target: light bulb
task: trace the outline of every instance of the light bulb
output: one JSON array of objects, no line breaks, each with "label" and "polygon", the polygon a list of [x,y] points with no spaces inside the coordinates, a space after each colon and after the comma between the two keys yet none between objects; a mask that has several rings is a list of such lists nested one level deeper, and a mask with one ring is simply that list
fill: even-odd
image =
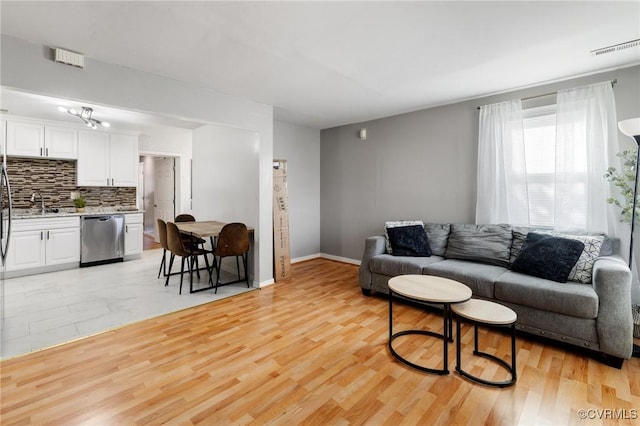
[{"label": "light bulb", "polygon": [[58,111],[63,112],[68,112],[67,108],[66,108],[62,106],[58,106]]},{"label": "light bulb", "polygon": [[110,127],[110,123],[108,122],[101,122],[101,125],[104,127],[108,128]]},{"label": "light bulb", "polygon": [[69,109],[68,112],[69,113],[73,115],[78,115],[76,110],[72,108],[73,109]]}]

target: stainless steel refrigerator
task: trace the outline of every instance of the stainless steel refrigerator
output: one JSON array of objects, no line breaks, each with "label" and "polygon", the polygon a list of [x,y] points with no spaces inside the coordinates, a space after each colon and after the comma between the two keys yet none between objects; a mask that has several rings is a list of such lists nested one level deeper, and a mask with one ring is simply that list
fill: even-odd
[{"label": "stainless steel refrigerator", "polygon": [[[3,324],[5,316],[5,275],[7,255],[9,249],[12,217],[12,205],[10,184],[7,169],[6,154],[3,148],[2,159],[0,166],[0,300],[0,317]],[[2,341],[4,341],[4,327],[0,327],[0,332],[2,335]]]}]

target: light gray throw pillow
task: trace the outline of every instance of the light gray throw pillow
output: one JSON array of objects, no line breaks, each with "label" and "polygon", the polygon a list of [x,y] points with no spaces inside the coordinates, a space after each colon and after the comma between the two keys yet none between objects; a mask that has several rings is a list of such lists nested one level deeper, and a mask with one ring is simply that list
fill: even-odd
[{"label": "light gray throw pillow", "polygon": [[446,253],[447,258],[468,260],[507,267],[509,265],[512,237],[512,226],[504,224],[490,225],[456,224],[452,224],[451,226]]},{"label": "light gray throw pillow", "polygon": [[425,223],[424,225],[429,241],[430,246],[431,248],[432,254],[440,256],[445,256],[447,248],[448,241],[450,230],[450,224]]}]

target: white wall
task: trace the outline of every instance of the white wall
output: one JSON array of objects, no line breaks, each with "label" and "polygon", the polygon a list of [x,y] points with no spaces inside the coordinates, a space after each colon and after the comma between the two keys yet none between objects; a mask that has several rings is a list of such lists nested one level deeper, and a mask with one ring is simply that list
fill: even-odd
[{"label": "white wall", "polygon": [[[257,228],[259,221],[259,137],[257,133],[218,125],[207,125],[194,130],[193,147],[194,164],[193,169],[193,214],[199,220],[216,220],[224,222],[241,222],[250,227]],[[260,236],[254,233],[254,247],[259,245]],[[252,254],[253,270],[257,267],[255,250]]]},{"label": "white wall", "polygon": [[271,224],[273,137],[273,107],[219,93],[208,88],[124,67],[95,60],[89,57],[85,58],[85,69],[80,69],[56,63],[51,60],[51,51],[48,47],[34,44],[12,37],[1,35],[0,82],[2,86],[39,94],[145,112],[151,112],[208,123],[218,123],[258,133],[260,138],[259,169],[259,219],[255,234],[259,237],[256,252],[258,266],[254,272],[261,283],[273,282],[272,228]]},{"label": "white wall", "polygon": [[176,173],[179,174],[178,178],[179,186],[176,187],[176,211],[186,213],[191,212],[191,201],[190,197],[191,173],[192,144],[193,134],[191,130],[172,127],[154,127],[152,128],[145,128],[139,139],[139,152],[144,155],[165,156],[174,156],[179,157],[180,164],[176,166]]},{"label": "white wall", "polygon": [[274,121],[274,158],[287,160],[287,185],[289,201],[289,224],[290,252],[292,260],[303,258],[320,254],[320,130],[297,125]]},{"label": "white wall", "polygon": [[257,227],[259,220],[259,139],[257,133],[218,125],[206,125],[194,131],[193,155],[198,161],[194,161],[193,174],[193,214],[200,220],[217,220],[225,222],[242,222],[252,227]]}]

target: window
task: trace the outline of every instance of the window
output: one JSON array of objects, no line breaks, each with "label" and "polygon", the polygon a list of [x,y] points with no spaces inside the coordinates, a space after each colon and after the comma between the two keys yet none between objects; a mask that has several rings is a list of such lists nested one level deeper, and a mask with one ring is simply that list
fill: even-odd
[{"label": "window", "polygon": [[[523,124],[526,172],[525,170],[529,209],[529,225],[540,227],[554,227],[555,223],[554,219],[555,203],[561,201],[556,198],[557,173],[556,166],[556,155],[562,155],[562,150],[558,149],[556,138],[556,105],[523,110]],[[584,195],[586,190],[586,153],[584,145],[578,144],[573,148],[578,150],[570,153],[573,159],[571,168],[564,170],[563,185],[568,185],[569,193]],[[571,210],[572,222],[580,227],[586,226],[585,206],[575,206]]]},{"label": "window", "polygon": [[526,169],[523,176],[526,182],[528,196],[529,220],[531,226],[553,227],[555,188],[555,145],[556,124],[555,105],[548,107],[534,108],[523,111],[523,122],[525,157]]},{"label": "window", "polygon": [[523,110],[519,99],[481,106],[479,118],[476,223],[507,223],[565,230],[587,230],[596,232],[609,232],[617,222],[616,212],[605,201],[615,193],[603,175],[608,167],[617,165],[615,154],[619,151],[616,135],[615,101],[609,81],[557,92],[557,105]]}]

